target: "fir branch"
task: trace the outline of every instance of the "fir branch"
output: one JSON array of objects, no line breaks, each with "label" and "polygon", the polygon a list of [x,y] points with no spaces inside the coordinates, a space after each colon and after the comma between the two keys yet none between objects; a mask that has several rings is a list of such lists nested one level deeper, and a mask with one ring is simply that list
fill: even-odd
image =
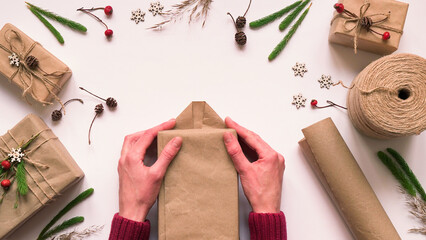
[{"label": "fir branch", "polygon": [[66,240],[79,239],[83,239],[88,237],[99,232],[103,229],[104,226],[92,226],[80,231],[74,230],[70,232],[62,234],[58,236],[53,237],[52,240]]},{"label": "fir branch", "polygon": [[279,30],[283,31],[284,29],[288,27],[291,23],[298,15],[303,9],[310,1],[311,0],[306,0],[300,5],[289,15],[281,22],[279,26]]},{"label": "fir branch", "polygon": [[380,151],[376,154],[379,158],[391,172],[401,185],[410,195],[415,196],[416,196],[416,192],[413,185],[411,183],[407,178],[403,172],[392,160],[387,154],[381,151]]},{"label": "fir branch", "polygon": [[396,161],[408,177],[411,182],[414,186],[421,197],[425,202],[426,200],[426,194],[423,188],[415,175],[410,168],[407,163],[401,155],[395,150],[391,148],[386,148],[387,152],[394,157]]},{"label": "fir branch", "polygon": [[249,28],[258,28],[267,24],[279,18],[293,9],[299,5],[302,1],[303,0],[300,0],[276,12],[264,17],[254,21],[250,22],[249,26],[251,27]]},{"label": "fir branch", "polygon": [[41,14],[64,25],[81,32],[87,32],[87,28],[81,24],[73,21],[69,19],[62,17],[54,13],[36,6],[30,3],[26,2],[26,4]]},{"label": "fir branch", "polygon": [[[284,49],[288,42],[294,34],[296,31],[298,27],[299,27],[309,11],[310,8],[312,4],[304,11],[304,12],[290,30],[280,43],[276,46],[269,56],[268,59],[271,61],[276,58],[283,49]],[[309,1],[311,0],[307,0],[305,1]]]},{"label": "fir branch", "polygon": [[74,207],[81,202],[91,196],[94,191],[94,189],[93,188],[89,188],[74,199],[57,214],[45,227],[41,232],[38,237],[38,240],[42,238],[49,229],[63,216]]},{"label": "fir branch", "polygon": [[28,184],[27,184],[25,171],[24,161],[22,161],[17,165],[16,170],[17,188],[18,191],[20,195],[26,195],[28,192]]},{"label": "fir branch", "polygon": [[33,14],[47,27],[60,43],[63,44],[64,42],[64,40],[60,33],[50,24],[47,19],[46,19],[38,12],[33,8],[32,7],[28,7]]},{"label": "fir branch", "polygon": [[75,225],[84,221],[84,217],[80,216],[76,216],[78,217],[75,217],[65,221],[59,225],[58,225],[54,227],[43,235],[40,239],[39,237],[40,240],[44,240],[48,238],[53,236],[53,235],[58,233],[62,231]]}]

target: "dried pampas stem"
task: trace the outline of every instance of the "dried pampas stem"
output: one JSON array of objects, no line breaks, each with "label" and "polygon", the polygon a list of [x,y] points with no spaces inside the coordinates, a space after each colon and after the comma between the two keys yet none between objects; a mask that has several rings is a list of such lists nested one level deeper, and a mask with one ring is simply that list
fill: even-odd
[{"label": "dried pampas stem", "polygon": [[163,12],[162,16],[166,16],[166,20],[155,25],[147,29],[153,29],[157,30],[162,28],[165,25],[169,23],[174,22],[183,18],[186,13],[190,13],[188,23],[190,23],[201,18],[203,21],[202,26],[206,25],[205,24],[210,6],[213,0],[184,0],[182,2],[172,6],[172,10],[170,10]]},{"label": "dried pampas stem", "polygon": [[416,196],[413,196],[409,194],[402,188],[400,188],[401,194],[402,192],[405,196],[406,200],[406,204],[410,207],[410,213],[421,222],[422,226],[423,227],[410,229],[409,232],[415,233],[419,233],[425,235],[426,235],[426,202],[424,201],[420,198]]},{"label": "dried pampas stem", "polygon": [[83,239],[88,237],[99,232],[103,229],[104,226],[103,225],[101,226],[92,226],[80,231],[75,230],[70,232],[59,235],[51,239],[53,240],[70,240]]}]

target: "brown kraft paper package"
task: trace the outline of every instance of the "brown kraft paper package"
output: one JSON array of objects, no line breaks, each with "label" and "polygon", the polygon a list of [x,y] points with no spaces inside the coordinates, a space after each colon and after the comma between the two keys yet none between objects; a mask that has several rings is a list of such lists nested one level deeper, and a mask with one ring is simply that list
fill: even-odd
[{"label": "brown kraft paper package", "polygon": [[160,154],[165,145],[174,137],[179,136],[183,138],[182,146],[178,154],[169,166],[163,181],[158,200],[158,223],[160,240],[187,239],[202,239],[206,240],[215,239],[226,240],[230,239],[235,240],[239,239],[238,198],[238,179],[236,171],[224,145],[223,138],[224,132],[231,132],[236,135],[234,129],[226,129],[223,121],[206,102],[193,102],[176,118],[176,127],[172,130],[158,132],[158,153]]},{"label": "brown kraft paper package", "polygon": [[[0,206],[0,240],[10,234],[36,213],[44,206],[61,194],[71,186],[84,177],[84,174],[68,152],[59,140],[43,121],[35,115],[29,114],[21,121],[4,135],[0,137],[0,148],[6,150],[10,148],[17,148],[19,143],[28,141],[34,135],[41,133],[30,145],[27,150],[32,152],[27,154],[31,161],[39,163],[48,166],[47,168],[38,167],[26,161],[25,167],[27,171],[26,177],[29,188],[28,194],[19,197],[18,206],[15,210],[14,205],[16,199],[17,183],[12,184]],[[2,160],[6,157],[4,152],[0,150],[0,156]],[[4,193],[0,190],[0,194]]]},{"label": "brown kraft paper package", "polygon": [[[369,32],[364,29],[361,29],[358,39],[357,49],[383,55],[392,53],[398,49],[399,44],[402,34],[388,30],[377,28],[373,26],[370,28],[380,33],[387,31],[390,33],[391,37],[387,41],[382,40],[382,36]],[[366,12],[365,16],[376,14],[387,14],[390,10],[390,17],[381,24],[390,27],[403,31],[409,4],[393,0],[369,0],[370,6]],[[345,31],[344,18],[338,18],[331,24],[329,36],[329,41],[352,48],[354,47],[354,38],[355,30],[349,31]],[[345,9],[359,16],[360,12],[360,8],[365,2],[365,0],[339,0],[338,3],[343,3]],[[374,16],[371,18],[374,21],[382,17]],[[355,23],[347,23],[348,27],[352,27]],[[334,16],[338,14],[334,9]]]},{"label": "brown kraft paper package", "polygon": [[336,127],[330,117],[301,130],[306,137],[298,142],[308,162],[319,179],[349,228],[355,240],[399,240],[401,239],[371,187]]}]

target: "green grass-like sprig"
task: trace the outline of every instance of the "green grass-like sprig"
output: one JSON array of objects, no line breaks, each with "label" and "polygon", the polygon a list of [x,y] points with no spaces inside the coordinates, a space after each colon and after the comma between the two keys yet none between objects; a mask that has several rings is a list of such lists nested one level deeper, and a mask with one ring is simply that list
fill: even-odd
[{"label": "green grass-like sprig", "polygon": [[41,8],[30,3],[26,2],[26,4],[38,12],[46,17],[56,21],[62,24],[78,31],[85,32],[87,32],[87,28],[81,24],[66,18],[60,16],[54,13],[47,10]]},{"label": "green grass-like sprig", "polygon": [[279,18],[293,9],[299,5],[302,1],[303,0],[300,0],[276,12],[264,17],[254,21],[250,22],[249,26],[252,28],[258,28],[267,24]]},{"label": "green grass-like sprig", "polygon": [[[310,7],[311,6],[309,6],[300,17],[280,43],[276,46],[269,56],[268,59],[271,61],[276,58],[283,49],[284,49],[288,42],[294,34],[306,16],[309,11]],[[304,2],[309,1],[311,0],[307,0]]]},{"label": "green grass-like sprig", "polygon": [[65,221],[62,223],[56,226],[50,230],[48,231],[40,238],[38,239],[43,240],[48,239],[48,238],[53,236],[53,235],[58,233],[62,231],[75,225],[84,221],[84,217],[80,216],[77,216]]},{"label": "green grass-like sprig", "polygon": [[31,7],[29,7],[30,11],[47,27],[60,43],[63,44],[64,42],[64,40],[60,33],[58,32],[54,26],[50,24],[47,19],[46,19],[38,12],[33,8]]},{"label": "green grass-like sprig", "polygon": [[295,10],[282,21],[279,26],[279,30],[283,31],[285,29],[288,27],[303,9],[310,1],[311,0],[306,0],[298,6]]},{"label": "green grass-like sprig", "polygon": [[416,192],[413,185],[411,183],[404,173],[394,162],[387,154],[381,151],[380,151],[376,154],[379,158],[391,172],[401,185],[410,195],[415,196],[416,196]]},{"label": "green grass-like sprig", "polygon": [[24,161],[22,161],[17,165],[16,170],[16,175],[17,185],[17,189],[20,195],[26,195],[28,192],[28,184],[27,184],[25,171]]}]

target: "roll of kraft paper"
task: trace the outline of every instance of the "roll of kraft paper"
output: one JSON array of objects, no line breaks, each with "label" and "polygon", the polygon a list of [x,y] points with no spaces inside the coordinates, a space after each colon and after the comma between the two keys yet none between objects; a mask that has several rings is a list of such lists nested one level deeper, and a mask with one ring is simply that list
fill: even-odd
[{"label": "roll of kraft paper", "polygon": [[330,117],[308,127],[302,130],[305,138],[298,142],[307,160],[319,179],[349,228],[355,240],[399,240],[401,239],[376,196],[374,192],[340,134]]},{"label": "roll of kraft paper", "polygon": [[378,59],[366,67],[353,81],[348,94],[347,100],[348,114],[354,126],[362,133],[368,136],[381,139],[387,139],[410,135],[419,134],[426,129],[426,60],[422,57],[411,54],[395,54]]}]

